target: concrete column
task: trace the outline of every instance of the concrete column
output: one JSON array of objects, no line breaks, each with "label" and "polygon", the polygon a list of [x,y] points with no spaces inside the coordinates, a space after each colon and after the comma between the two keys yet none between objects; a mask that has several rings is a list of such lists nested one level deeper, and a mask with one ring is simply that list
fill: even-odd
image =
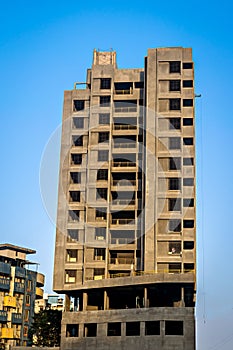
[{"label": "concrete column", "polygon": [[123,322],[121,324],[121,336],[126,336],[126,324],[127,323]]},{"label": "concrete column", "polygon": [[145,334],[145,322],[140,322],[140,336],[144,336]]},{"label": "concrete column", "polygon": [[108,310],[109,308],[109,297],[106,290],[104,290],[104,310]]},{"label": "concrete column", "polygon": [[181,305],[182,307],[185,306],[184,297],[184,287],[181,287]]},{"label": "concrete column", "polygon": [[107,335],[107,323],[100,323],[98,324],[97,325],[97,336],[102,337],[106,337]]},{"label": "concrete column", "polygon": [[144,308],[148,308],[149,306],[148,294],[147,291],[148,293],[146,286],[144,289]]},{"label": "concrete column", "polygon": [[65,311],[68,312],[70,311],[70,297],[67,295],[65,295]]},{"label": "concrete column", "polygon": [[83,311],[86,311],[88,300],[88,296],[86,292],[83,292]]},{"label": "concrete column", "polygon": [[80,338],[84,337],[84,324],[79,324],[79,336]]}]

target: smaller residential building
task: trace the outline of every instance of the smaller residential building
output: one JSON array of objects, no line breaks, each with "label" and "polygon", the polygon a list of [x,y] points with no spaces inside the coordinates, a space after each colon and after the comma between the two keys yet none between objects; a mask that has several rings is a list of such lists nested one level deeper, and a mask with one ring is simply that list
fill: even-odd
[{"label": "smaller residential building", "polygon": [[56,294],[52,294],[44,293],[43,298],[44,299],[37,299],[35,302],[35,313],[38,313],[43,310],[48,309],[62,311],[64,311],[64,300],[60,295]]},{"label": "smaller residential building", "polygon": [[0,244],[0,348],[9,349],[13,346],[28,346],[28,331],[33,321],[35,302],[35,300],[43,298],[43,291],[42,287],[44,286],[44,275],[30,269],[29,266],[36,264],[27,260],[27,255],[36,253],[36,251],[34,250],[9,244]]}]

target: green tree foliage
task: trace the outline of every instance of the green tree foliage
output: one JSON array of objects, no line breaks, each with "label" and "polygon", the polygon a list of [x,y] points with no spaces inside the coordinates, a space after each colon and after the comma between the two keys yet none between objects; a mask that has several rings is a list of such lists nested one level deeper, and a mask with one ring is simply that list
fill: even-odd
[{"label": "green tree foliage", "polygon": [[38,346],[46,346],[51,347],[60,345],[61,322],[62,312],[57,310],[52,310],[43,310],[38,313],[34,315],[34,320],[32,325],[29,330],[29,339],[32,344]]}]

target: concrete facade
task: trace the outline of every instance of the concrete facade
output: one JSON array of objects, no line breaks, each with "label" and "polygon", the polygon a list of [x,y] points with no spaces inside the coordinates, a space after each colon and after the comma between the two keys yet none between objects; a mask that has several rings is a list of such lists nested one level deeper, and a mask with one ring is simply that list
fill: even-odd
[{"label": "concrete facade", "polygon": [[[116,52],[94,52],[92,69],[87,69],[87,79],[85,83],[76,83],[73,90],[65,92],[64,97],[57,221],[54,274],[54,291],[66,294],[66,305],[62,323],[62,349],[107,349],[114,345],[114,349],[152,349],[156,345],[161,349],[195,349],[195,328],[194,315],[196,282],[195,193],[194,73],[191,48],[170,48],[148,49],[144,69],[117,69]],[[69,312],[71,300],[74,304],[74,312]]]},{"label": "concrete facade", "polygon": [[26,255],[37,253],[34,250],[26,248],[15,246],[11,244],[0,244],[0,345],[1,349],[9,349],[13,346],[26,346],[28,343],[28,331],[33,321],[35,300],[43,297],[43,291],[42,287],[44,286],[44,275],[35,271],[33,271],[25,267],[26,264],[33,264],[26,259]]}]

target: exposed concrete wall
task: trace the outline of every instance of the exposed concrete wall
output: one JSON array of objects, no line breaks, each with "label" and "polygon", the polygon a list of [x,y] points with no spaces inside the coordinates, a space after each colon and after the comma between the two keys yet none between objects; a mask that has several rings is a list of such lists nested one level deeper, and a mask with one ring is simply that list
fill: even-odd
[{"label": "exposed concrete wall", "polygon": [[[134,349],[139,350],[143,349],[176,350],[195,350],[195,335],[194,312],[194,308],[151,308],[149,309],[129,309],[123,310],[93,311],[70,313],[64,313],[62,323],[62,338],[61,349],[67,350],[77,348],[82,350],[87,349],[91,349],[106,350],[110,348],[115,350],[130,349]],[[184,321],[183,335],[166,335],[165,326],[165,321]],[[160,321],[160,335],[149,336],[145,335],[145,321]],[[107,326],[108,322],[121,322],[121,336],[107,336]],[[136,336],[126,336],[126,322],[140,322],[140,335]],[[97,323],[97,336],[88,338],[84,337],[84,324]],[[79,323],[79,337],[66,337],[66,325]]]}]

